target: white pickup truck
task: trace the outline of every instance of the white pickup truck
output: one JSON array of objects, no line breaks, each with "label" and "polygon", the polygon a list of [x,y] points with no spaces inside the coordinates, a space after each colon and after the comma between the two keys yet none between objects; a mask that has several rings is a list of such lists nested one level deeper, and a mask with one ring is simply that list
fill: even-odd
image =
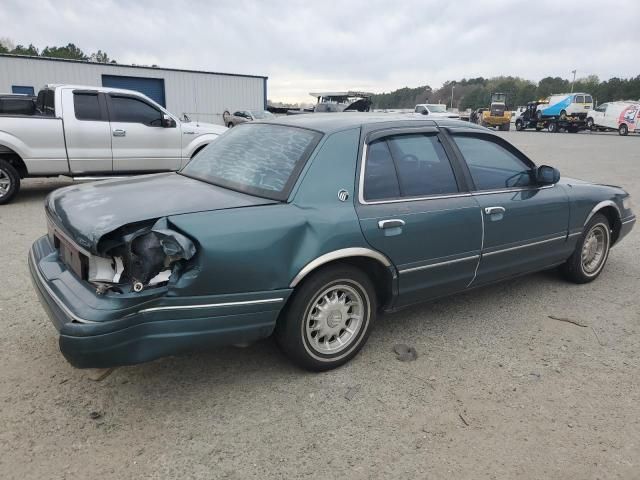
[{"label": "white pickup truck", "polygon": [[38,93],[34,115],[0,115],[0,205],[9,202],[19,191],[21,178],[30,177],[49,177],[62,175],[76,178],[116,176],[179,170],[199,151],[225,131],[226,127],[195,122],[184,122],[144,95],[133,91],[108,88],[65,85],[47,85]]}]

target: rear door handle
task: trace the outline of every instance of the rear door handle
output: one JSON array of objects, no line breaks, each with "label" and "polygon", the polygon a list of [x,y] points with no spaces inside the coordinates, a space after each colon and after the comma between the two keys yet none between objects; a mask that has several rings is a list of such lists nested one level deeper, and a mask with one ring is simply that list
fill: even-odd
[{"label": "rear door handle", "polygon": [[126,136],[126,131],[122,129],[114,129],[113,132],[112,131],[114,137],[122,137]]},{"label": "rear door handle", "polygon": [[495,206],[491,207],[486,207],[485,210],[485,214],[488,215],[497,214],[501,214],[505,212],[505,208],[501,206]]},{"label": "rear door handle", "polygon": [[405,225],[405,221],[404,221],[400,219],[390,219],[388,220],[382,220],[378,221],[378,228],[381,229],[387,229],[401,227]]}]

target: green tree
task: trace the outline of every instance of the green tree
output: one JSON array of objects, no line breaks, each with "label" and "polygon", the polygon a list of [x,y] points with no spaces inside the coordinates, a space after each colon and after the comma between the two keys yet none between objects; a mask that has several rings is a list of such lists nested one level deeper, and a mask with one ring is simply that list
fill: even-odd
[{"label": "green tree", "polygon": [[81,49],[77,47],[74,44],[70,43],[66,46],[60,47],[52,47],[46,46],[42,51],[41,56],[45,57],[60,58],[80,60],[87,60],[88,58]]},{"label": "green tree", "polygon": [[99,50],[96,52],[92,53],[89,59],[93,62],[100,63],[116,63],[115,61],[110,59],[107,54],[108,53],[101,51],[103,50]]},{"label": "green tree", "polygon": [[24,46],[19,44],[13,49],[10,53],[18,55],[33,56],[38,56],[39,54],[38,50],[33,44],[29,44],[28,48]]}]

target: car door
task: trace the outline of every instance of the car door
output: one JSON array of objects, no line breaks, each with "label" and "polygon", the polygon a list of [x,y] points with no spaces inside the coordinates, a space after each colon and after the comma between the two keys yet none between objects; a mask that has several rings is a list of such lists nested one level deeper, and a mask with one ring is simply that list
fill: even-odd
[{"label": "car door", "polygon": [[70,170],[72,174],[92,173],[108,173],[112,171],[112,154],[111,135],[106,106],[106,101],[103,95],[94,90],[72,89],[62,89],[62,107],[64,122],[64,133]]},{"label": "car door", "polygon": [[489,283],[503,278],[545,268],[562,262],[569,256],[571,249],[567,241],[569,216],[568,196],[561,186],[554,185],[538,186],[535,179],[535,165],[513,146],[496,135],[490,133],[453,130],[451,136],[469,174],[474,196],[481,208],[484,228],[482,254],[474,285]]},{"label": "car door", "polygon": [[482,224],[478,203],[468,192],[467,186],[458,166],[436,127],[384,130],[365,134],[360,168],[358,200],[356,206],[362,231],[368,243],[388,257],[399,270],[397,306],[406,305],[464,289],[473,279],[481,248]]},{"label": "car door", "polygon": [[182,137],[181,130],[177,121],[170,122],[170,126],[163,126],[163,113],[157,106],[138,96],[116,93],[109,93],[107,97],[112,138],[113,170],[119,172],[133,172],[166,171],[177,170],[181,165]]},{"label": "car door", "polygon": [[590,112],[588,115],[592,118],[595,125],[604,126],[606,125],[606,121],[607,117],[606,113],[608,104],[605,103],[600,105]]}]

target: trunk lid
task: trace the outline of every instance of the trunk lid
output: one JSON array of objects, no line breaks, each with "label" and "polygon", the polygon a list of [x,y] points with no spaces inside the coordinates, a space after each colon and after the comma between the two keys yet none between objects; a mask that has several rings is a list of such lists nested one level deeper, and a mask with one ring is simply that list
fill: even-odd
[{"label": "trunk lid", "polygon": [[47,213],[54,223],[79,245],[92,253],[96,253],[96,246],[102,236],[127,224],[169,216],[202,211],[217,210],[278,203],[273,200],[252,196],[213,185],[175,173],[163,173],[75,185],[56,190],[48,196],[45,202]]}]

